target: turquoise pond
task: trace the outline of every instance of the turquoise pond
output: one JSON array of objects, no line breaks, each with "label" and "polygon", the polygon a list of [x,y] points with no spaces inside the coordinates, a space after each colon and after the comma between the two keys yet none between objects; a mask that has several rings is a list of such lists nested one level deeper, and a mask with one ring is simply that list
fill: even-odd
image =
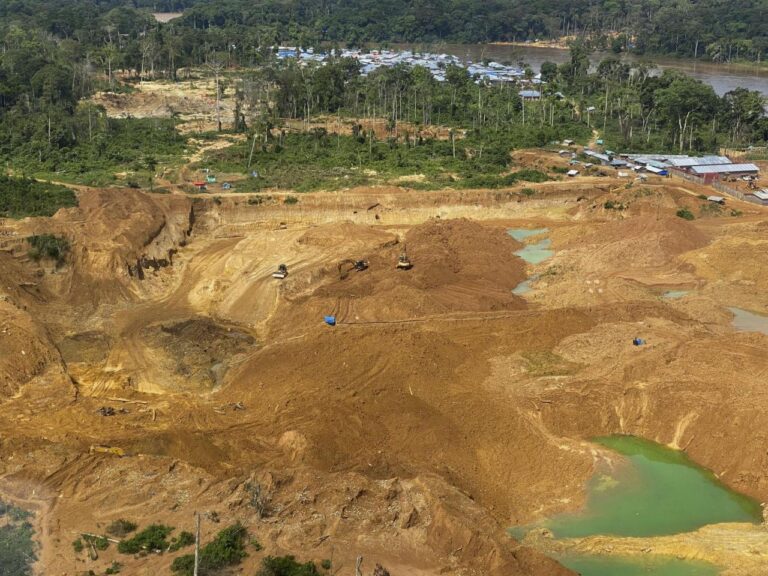
[{"label": "turquoise pond", "polygon": [[[514,253],[530,264],[538,264],[550,258],[554,255],[554,251],[550,249],[551,241],[547,237],[537,242],[525,245],[522,249]],[[541,228],[537,229],[512,229],[508,230],[508,234],[516,240],[521,241],[533,236],[537,236],[549,232],[548,228]]]},{"label": "turquoise pond", "polygon": [[[544,527],[550,530],[555,538],[576,538],[597,535],[610,535],[632,537],[646,537],[667,535],[693,531],[705,525],[726,522],[742,522],[759,523],[762,517],[760,505],[749,498],[728,489],[711,472],[696,465],[683,453],[649,441],[630,436],[599,437],[593,441],[625,457],[616,466],[596,472],[587,487],[587,501],[581,512],[557,515],[531,526],[520,526],[509,530],[513,536],[520,538],[532,528]],[[622,558],[567,555],[557,559],[585,576],[652,574],[660,576],[706,576],[718,574],[717,568],[709,565],[659,558]]]},{"label": "turquoise pond", "polygon": [[733,327],[739,331],[760,332],[764,334],[768,334],[768,316],[759,315],[739,308],[730,307],[729,310],[734,316],[732,323]]}]

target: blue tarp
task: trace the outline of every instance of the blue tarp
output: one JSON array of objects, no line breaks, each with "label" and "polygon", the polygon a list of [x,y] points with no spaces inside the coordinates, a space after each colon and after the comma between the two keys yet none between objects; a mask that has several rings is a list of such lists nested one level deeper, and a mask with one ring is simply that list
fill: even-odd
[{"label": "blue tarp", "polygon": [[329,325],[331,326],[335,326],[336,324],[336,320],[335,316],[324,316],[324,322]]}]

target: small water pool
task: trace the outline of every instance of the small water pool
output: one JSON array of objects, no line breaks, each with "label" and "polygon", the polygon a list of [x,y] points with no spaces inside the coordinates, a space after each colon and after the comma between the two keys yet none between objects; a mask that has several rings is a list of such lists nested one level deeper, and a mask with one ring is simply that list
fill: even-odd
[{"label": "small water pool", "polygon": [[668,299],[679,299],[685,296],[690,293],[690,290],[668,290],[662,294],[662,297]]},{"label": "small water pool", "polygon": [[739,331],[760,332],[764,334],[768,334],[768,316],[764,316],[741,309],[733,307],[728,307],[729,311],[734,315],[732,322],[733,327]]},{"label": "small water pool", "polygon": [[692,463],[684,453],[633,436],[611,436],[595,439],[596,442],[626,457],[625,462],[614,470],[596,474],[589,483],[585,510],[576,514],[565,514],[557,516],[543,523],[557,538],[582,537],[599,534],[640,537],[666,535],[692,531],[706,525],[724,522],[761,522],[762,516],[760,505],[747,497],[729,490],[710,472]]},{"label": "small water pool", "polygon": [[[527,262],[531,264],[538,264],[550,258],[554,255],[554,251],[550,249],[551,243],[551,239],[545,238],[537,242],[525,245],[522,249],[514,253],[519,256]],[[549,231],[547,227],[537,229],[512,229],[508,230],[508,234],[518,241],[522,241],[529,237],[541,235]]]},{"label": "small water pool", "polygon": [[532,290],[531,284],[538,279],[538,275],[535,275],[522,282],[517,285],[512,291],[513,294],[518,295],[524,295]]},{"label": "small water pool", "polygon": [[620,558],[597,556],[564,555],[556,558],[560,563],[584,576],[716,576],[719,572],[718,568],[708,563],[679,560],[675,558],[647,557],[631,558]]},{"label": "small water pool", "polygon": [[549,232],[549,228],[543,227],[545,228],[531,229],[509,229],[508,234],[518,241],[522,241],[529,237],[540,235]]}]

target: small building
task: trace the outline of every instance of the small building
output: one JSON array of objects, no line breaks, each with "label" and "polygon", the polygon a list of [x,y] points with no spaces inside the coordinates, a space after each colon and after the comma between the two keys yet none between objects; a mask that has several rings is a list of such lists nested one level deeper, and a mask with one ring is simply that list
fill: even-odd
[{"label": "small building", "polygon": [[523,90],[519,92],[519,96],[524,100],[537,100],[541,99],[541,92],[536,90]]},{"label": "small building", "polygon": [[567,171],[567,176],[570,177],[576,177],[579,173],[579,171],[574,169]]},{"label": "small building", "polygon": [[720,196],[719,196],[712,195],[707,197],[708,201],[722,205],[726,204],[725,203],[725,198]]},{"label": "small building", "polygon": [[746,199],[751,202],[762,205],[768,206],[768,189],[764,189],[764,190],[753,192],[746,195]]}]

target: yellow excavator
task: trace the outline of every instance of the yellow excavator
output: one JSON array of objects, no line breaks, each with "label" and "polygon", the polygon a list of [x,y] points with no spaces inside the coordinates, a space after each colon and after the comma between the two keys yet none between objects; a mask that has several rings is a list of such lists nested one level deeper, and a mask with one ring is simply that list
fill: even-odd
[{"label": "yellow excavator", "polygon": [[121,448],[112,446],[98,445],[91,445],[89,450],[90,454],[99,453],[115,455],[115,456],[122,457],[126,456],[125,451]]},{"label": "yellow excavator", "polygon": [[359,260],[345,259],[339,262],[338,267],[339,279],[342,280],[346,278],[352,270],[359,272],[366,270],[369,266],[368,262],[364,260]]}]

